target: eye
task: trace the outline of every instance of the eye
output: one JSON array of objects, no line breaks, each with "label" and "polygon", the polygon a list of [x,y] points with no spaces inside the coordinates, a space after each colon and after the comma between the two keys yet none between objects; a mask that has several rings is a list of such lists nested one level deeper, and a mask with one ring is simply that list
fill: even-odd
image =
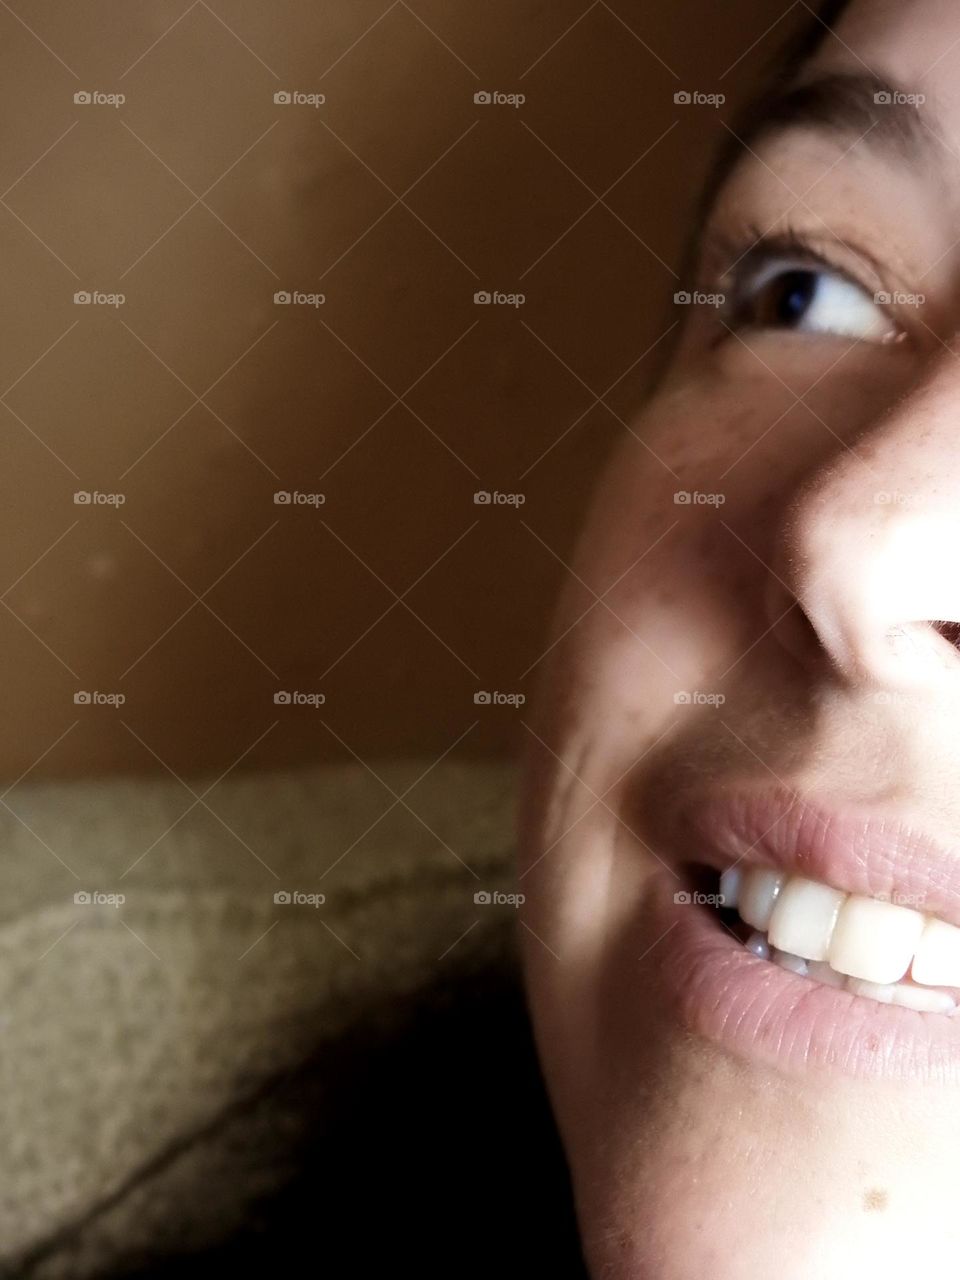
[{"label": "eye", "polygon": [[892,341],[898,334],[897,326],[866,290],[838,272],[808,264],[778,260],[759,265],[737,284],[735,303],[735,319],[738,324],[752,327],[834,335],[875,342]]}]

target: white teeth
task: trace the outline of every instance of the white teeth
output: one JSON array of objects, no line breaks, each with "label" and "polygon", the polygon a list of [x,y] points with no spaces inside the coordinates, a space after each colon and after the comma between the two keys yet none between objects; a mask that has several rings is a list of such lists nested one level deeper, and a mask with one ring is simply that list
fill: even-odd
[{"label": "white teeth", "polygon": [[844,988],[848,980],[845,976],[836,972],[825,961],[811,961],[808,965],[808,976],[823,984],[839,988]]},{"label": "white teeth", "polygon": [[772,949],[770,957],[775,965],[806,977],[809,969],[806,960],[799,956],[783,951]]},{"label": "white teeth", "polygon": [[847,979],[846,986],[847,990],[854,994],[867,997],[881,1003],[894,1003],[895,986],[891,984],[879,984],[852,977]]},{"label": "white teeth", "polygon": [[738,911],[742,920],[757,930],[766,931],[778,896],[787,878],[784,874],[763,868],[757,868],[747,871],[740,886]]},{"label": "white teeth", "polygon": [[781,950],[812,960],[821,961],[827,959],[830,942],[838,916],[846,898],[845,894],[820,883],[800,877],[791,877],[781,890],[773,910],[768,929],[769,943]]},{"label": "white teeth", "polygon": [[743,946],[753,955],[813,981],[878,1001],[922,1012],[951,1015],[960,1013],[960,928],[909,908],[856,894],[849,895],[822,883],[760,867],[728,868],[719,879],[723,907],[736,907],[743,922],[753,928]]},{"label": "white teeth", "polygon": [[846,989],[854,994],[864,996],[882,1003],[891,1003],[923,1012],[953,1013],[957,1006],[952,996],[947,992],[916,987],[907,983],[885,984],[877,984],[855,978],[846,978]]},{"label": "white teeth", "polygon": [[766,938],[761,932],[753,931],[744,944],[747,950],[760,958],[765,960],[769,959],[769,946]]},{"label": "white teeth", "polygon": [[743,877],[743,870],[736,867],[727,869],[721,874],[719,887],[723,906],[729,909],[737,909],[739,902],[739,895]]},{"label": "white teeth", "polygon": [[952,1013],[956,1008],[956,1001],[948,992],[915,986],[907,983],[897,983],[894,988],[894,1003],[924,1012]]},{"label": "white teeth", "polygon": [[831,967],[837,971],[876,984],[889,984],[899,981],[907,973],[924,928],[924,918],[922,914],[909,908],[852,894],[844,904],[839,914],[830,944],[828,957]]},{"label": "white teeth", "polygon": [[915,982],[928,985],[960,987],[960,929],[941,920],[928,918],[913,960],[911,975]]}]

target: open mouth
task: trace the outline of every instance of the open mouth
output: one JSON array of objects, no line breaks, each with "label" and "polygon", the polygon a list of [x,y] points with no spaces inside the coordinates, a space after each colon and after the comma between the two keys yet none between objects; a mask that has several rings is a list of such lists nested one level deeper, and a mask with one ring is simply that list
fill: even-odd
[{"label": "open mouth", "polygon": [[[665,831],[675,851],[672,871],[651,881],[650,964],[658,954],[661,985],[686,1029],[742,1057],[790,1071],[825,1070],[865,1078],[960,1083],[960,847],[926,834],[915,817],[870,806],[833,803],[781,788],[714,786],[712,791],[674,811]],[[689,873],[678,887],[676,869]]]},{"label": "open mouth", "polygon": [[817,983],[885,1004],[894,1004],[921,1012],[955,1015],[960,999],[960,928],[906,905],[837,890],[826,884],[763,866],[730,867],[718,876],[711,868],[696,869],[697,896],[703,903],[714,905],[720,922],[752,955]]}]

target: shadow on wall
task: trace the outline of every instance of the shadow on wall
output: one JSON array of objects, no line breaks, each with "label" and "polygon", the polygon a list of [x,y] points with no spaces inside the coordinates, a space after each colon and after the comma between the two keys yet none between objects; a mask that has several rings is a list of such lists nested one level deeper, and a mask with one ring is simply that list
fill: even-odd
[{"label": "shadow on wall", "polygon": [[61,774],[109,770],[194,772],[392,751],[502,753],[519,741],[518,700],[474,702],[478,692],[525,695],[544,649],[548,606],[563,578],[591,476],[634,414],[656,345],[670,324],[682,227],[707,155],[723,132],[717,109],[676,98],[694,91],[735,95],[784,33],[769,4],[644,6],[632,0],[491,0],[338,0],[334,3],[140,0],[122,7],[98,0],[82,7],[42,5],[28,27],[0,13],[3,47],[0,229],[3,537],[0,541],[0,714],[5,725],[0,772]]}]

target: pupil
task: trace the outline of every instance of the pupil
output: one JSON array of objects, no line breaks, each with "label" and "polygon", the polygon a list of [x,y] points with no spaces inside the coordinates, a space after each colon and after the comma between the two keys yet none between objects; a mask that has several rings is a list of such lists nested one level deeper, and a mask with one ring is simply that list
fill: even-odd
[{"label": "pupil", "polygon": [[802,270],[794,270],[784,274],[781,279],[779,295],[776,301],[775,308],[777,321],[783,324],[794,323],[802,319],[816,292],[817,280],[815,273]]}]

